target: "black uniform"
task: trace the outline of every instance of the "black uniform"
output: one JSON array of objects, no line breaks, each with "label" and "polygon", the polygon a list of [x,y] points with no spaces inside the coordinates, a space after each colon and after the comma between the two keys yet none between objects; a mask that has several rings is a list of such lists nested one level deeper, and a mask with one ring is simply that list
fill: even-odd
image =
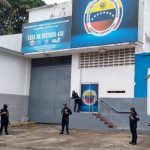
[{"label": "black uniform", "polygon": [[131,144],[136,144],[137,142],[137,121],[139,121],[139,118],[134,108],[133,107],[133,111],[132,111],[130,116],[129,116],[130,130],[132,135],[132,139],[130,143]]},{"label": "black uniform", "polygon": [[69,133],[69,115],[73,114],[72,113],[71,109],[66,106],[65,105],[61,112],[62,116],[62,129],[60,134],[63,134],[64,133],[65,125],[66,127],[66,131],[68,135]]},{"label": "black uniform", "polygon": [[7,105],[5,104],[3,109],[0,110],[1,119],[1,123],[0,134],[1,136],[4,126],[5,128],[5,134],[8,135],[8,131],[9,117],[9,111],[7,109]]},{"label": "black uniform", "polygon": [[74,112],[76,112],[76,108],[77,108],[77,112],[81,111],[80,110],[80,106],[82,102],[82,100],[74,90],[72,93],[72,98],[75,99],[74,108]]}]

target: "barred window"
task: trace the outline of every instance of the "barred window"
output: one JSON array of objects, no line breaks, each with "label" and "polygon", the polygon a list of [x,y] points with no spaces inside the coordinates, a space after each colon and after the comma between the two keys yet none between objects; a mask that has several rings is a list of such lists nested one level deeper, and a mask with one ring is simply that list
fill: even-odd
[{"label": "barred window", "polygon": [[102,67],[107,67],[120,66],[133,65],[135,61],[135,49],[133,48],[128,49],[130,48],[126,49],[124,49],[110,50],[103,53],[99,51],[100,52],[96,52],[82,53],[80,55],[80,66],[81,68],[85,68]]}]

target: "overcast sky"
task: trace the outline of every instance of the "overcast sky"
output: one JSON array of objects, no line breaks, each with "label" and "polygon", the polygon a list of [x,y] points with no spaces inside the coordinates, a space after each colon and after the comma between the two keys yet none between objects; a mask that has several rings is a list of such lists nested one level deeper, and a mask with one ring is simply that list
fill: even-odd
[{"label": "overcast sky", "polygon": [[42,0],[44,1],[48,4],[61,3],[61,2],[70,1],[68,0]]}]

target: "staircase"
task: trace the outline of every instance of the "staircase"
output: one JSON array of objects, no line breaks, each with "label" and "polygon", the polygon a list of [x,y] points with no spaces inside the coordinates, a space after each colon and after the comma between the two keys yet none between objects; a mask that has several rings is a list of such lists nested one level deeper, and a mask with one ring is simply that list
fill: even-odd
[{"label": "staircase", "polygon": [[[118,130],[116,128],[117,126],[103,115],[99,113],[85,112],[83,112],[77,113],[76,112],[71,115],[70,114],[70,119],[69,124],[70,128],[75,129],[87,129],[91,130],[108,131],[114,131]],[[71,109],[73,110],[74,105],[74,101],[72,99],[69,103]]]},{"label": "staircase", "polygon": [[104,116],[102,114],[98,113],[93,113],[93,117],[94,115],[98,120],[102,122],[110,128],[116,128],[117,126],[112,122]]},{"label": "staircase", "polygon": [[[70,119],[69,124],[70,128],[75,129],[87,129],[92,130],[107,131],[116,131],[117,129],[115,128],[116,126],[106,118],[103,116],[99,114],[88,113],[84,113],[80,112],[82,113],[72,113],[74,114],[70,115]],[[104,121],[101,121],[102,120]]]}]

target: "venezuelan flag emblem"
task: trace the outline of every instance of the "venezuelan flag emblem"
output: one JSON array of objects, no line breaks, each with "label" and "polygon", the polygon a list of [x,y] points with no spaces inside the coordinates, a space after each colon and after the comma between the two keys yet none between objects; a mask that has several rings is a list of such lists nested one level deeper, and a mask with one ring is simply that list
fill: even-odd
[{"label": "venezuelan flag emblem", "polygon": [[117,30],[121,23],[123,16],[123,6],[121,0],[94,0],[90,2],[89,2],[86,8],[84,15],[84,26],[87,33],[90,34],[97,36],[104,36],[116,30]]},{"label": "venezuelan flag emblem", "polygon": [[95,91],[91,90],[87,90],[83,92],[82,99],[83,103],[87,105],[94,105],[96,102],[97,95]]}]

